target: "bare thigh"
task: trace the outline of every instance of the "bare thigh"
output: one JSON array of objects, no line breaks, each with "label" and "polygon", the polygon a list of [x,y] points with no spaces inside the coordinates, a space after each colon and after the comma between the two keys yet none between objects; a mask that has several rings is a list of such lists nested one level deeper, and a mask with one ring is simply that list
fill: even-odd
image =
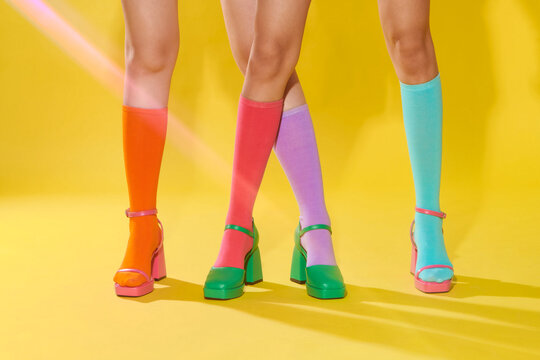
[{"label": "bare thigh", "polygon": [[293,74],[299,56],[306,18],[310,2],[309,0],[297,0],[293,1],[285,0],[262,1],[258,0],[254,22],[254,34],[246,71],[246,77],[243,90],[243,95],[256,101],[270,101],[282,98],[289,80]]},{"label": "bare thigh", "polygon": [[[254,31],[257,0],[221,0],[222,8],[230,44],[233,56],[242,74],[245,74],[254,37]],[[286,110],[300,106],[306,103],[303,91],[296,71],[294,71],[287,84],[284,97],[284,110]]]},{"label": "bare thigh", "polygon": [[149,108],[166,107],[168,100],[171,76],[175,65],[179,44],[178,15],[177,0],[122,0],[126,27],[125,53],[126,69],[126,76],[124,92],[124,101],[126,105]]}]

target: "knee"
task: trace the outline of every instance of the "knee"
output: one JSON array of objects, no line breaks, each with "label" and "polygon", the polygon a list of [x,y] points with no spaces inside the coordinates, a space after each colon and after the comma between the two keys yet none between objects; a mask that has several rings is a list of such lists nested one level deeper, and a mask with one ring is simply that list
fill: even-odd
[{"label": "knee", "polygon": [[178,41],[171,43],[171,41],[161,41],[159,40],[149,44],[138,44],[136,45],[128,43],[126,45],[126,68],[133,74],[143,74],[143,75],[167,72],[172,73],[178,53]]},{"label": "knee", "polygon": [[245,75],[246,73],[250,55],[250,50],[251,50],[249,46],[243,46],[233,50],[233,56],[236,63],[241,72]]},{"label": "knee", "polygon": [[292,48],[282,44],[278,41],[262,41],[258,43],[254,42],[249,59],[247,70],[250,76],[258,78],[262,81],[280,78],[287,80],[294,68],[298,59],[298,56]]},{"label": "knee", "polygon": [[389,49],[394,60],[395,65],[399,67],[401,72],[411,74],[420,72],[428,68],[430,61],[431,61],[429,47],[431,43],[428,31],[416,31],[414,32],[398,32],[391,34],[390,39]]}]

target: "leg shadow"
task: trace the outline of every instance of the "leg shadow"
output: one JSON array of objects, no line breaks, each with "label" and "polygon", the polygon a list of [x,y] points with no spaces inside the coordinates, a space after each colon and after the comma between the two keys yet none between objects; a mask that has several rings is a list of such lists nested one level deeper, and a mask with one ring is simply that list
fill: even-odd
[{"label": "leg shadow", "polygon": [[169,278],[159,282],[160,286],[147,296],[129,300],[146,303],[162,300],[203,302],[211,306],[223,307],[298,328],[313,331],[362,343],[372,344],[413,354],[449,359],[461,359],[465,356],[478,356],[482,358],[530,358],[535,355],[540,356],[540,347],[537,340],[539,335],[540,313],[534,311],[464,302],[456,299],[477,296],[529,297],[536,299],[539,295],[538,287],[487,279],[459,276],[459,282],[451,293],[434,295],[404,293],[391,290],[348,285],[349,295],[344,299],[324,301],[308,297],[304,287],[294,285],[290,286],[271,282],[265,282],[246,288],[246,293],[240,298],[228,301],[204,300],[201,285]]}]

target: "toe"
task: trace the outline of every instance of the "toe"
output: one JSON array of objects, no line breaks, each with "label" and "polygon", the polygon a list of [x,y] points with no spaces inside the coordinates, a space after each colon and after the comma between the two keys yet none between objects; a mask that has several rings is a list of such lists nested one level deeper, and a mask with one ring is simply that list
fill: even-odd
[{"label": "toe", "polygon": [[452,278],[453,276],[453,272],[451,269],[445,268],[434,268],[430,269],[427,269],[422,272],[421,272],[420,276],[419,276],[421,280],[428,282],[436,282],[440,283],[448,280]]},{"label": "toe", "polygon": [[132,287],[138,286],[144,283],[146,280],[143,275],[133,272],[117,272],[114,277],[114,282],[121,286]]}]

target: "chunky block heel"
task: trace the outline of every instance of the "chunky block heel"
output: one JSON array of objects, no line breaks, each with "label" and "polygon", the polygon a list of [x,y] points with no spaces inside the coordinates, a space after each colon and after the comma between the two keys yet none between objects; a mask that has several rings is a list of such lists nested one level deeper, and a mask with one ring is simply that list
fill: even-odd
[{"label": "chunky block heel", "polygon": [[291,281],[301,284],[306,284],[306,288],[308,295],[320,299],[336,299],[346,297],[346,288],[339,267],[334,265],[315,265],[306,267],[307,261],[307,255],[305,249],[302,247],[300,239],[308,231],[324,229],[332,232],[330,226],[323,224],[316,224],[302,228],[300,223],[295,232],[294,241],[295,239],[295,247],[293,251],[293,255],[291,269]]},{"label": "chunky block heel", "polygon": [[[411,265],[410,271],[415,280],[415,287],[419,290],[425,293],[441,293],[450,291],[452,286],[452,279],[449,279],[442,282],[431,282],[422,280],[419,276],[422,271],[433,268],[447,268],[453,271],[453,267],[448,265],[437,264],[425,266],[417,270],[416,269],[418,254],[418,250],[414,238],[414,228],[415,222],[413,219],[410,229],[410,239],[412,244]],[[416,207],[415,211],[426,215],[435,216],[445,220],[446,216],[446,213]]]},{"label": "chunky block heel", "polygon": [[230,229],[242,232],[253,238],[253,246],[249,253],[245,256],[244,269],[229,267],[212,267],[208,275],[203,289],[205,298],[210,299],[225,300],[235,298],[243,295],[244,284],[252,285],[262,281],[262,270],[260,252],[258,247],[259,235],[256,227],[253,221],[252,226],[253,232],[240,226],[230,224],[226,225],[225,230]]},{"label": "chunky block heel", "polygon": [[161,280],[166,277],[166,269],[164,251],[163,246],[161,246],[161,247],[158,251],[153,260],[152,267],[152,278],[157,281]]},{"label": "chunky block heel", "polygon": [[[137,297],[145,295],[153,291],[154,289],[154,280],[160,280],[166,277],[165,259],[163,245],[164,235],[162,223],[157,219],[160,228],[161,236],[159,245],[152,255],[151,266],[151,276],[138,269],[126,268],[117,270],[117,272],[131,272],[143,275],[146,281],[140,285],[131,287],[129,286],[122,286],[115,282],[115,291],[118,296],[131,297]],[[156,209],[133,212],[128,209],[125,211],[127,218],[156,215],[157,211]]]},{"label": "chunky block heel", "polygon": [[290,280],[296,283],[301,284],[305,284],[306,280],[306,260],[303,256],[301,252],[295,247],[293,253],[292,261],[291,265]]},{"label": "chunky block heel", "polygon": [[247,262],[246,269],[246,275],[245,284],[252,285],[260,282],[263,280],[261,260],[260,254],[260,250],[257,248],[250,257]]}]

